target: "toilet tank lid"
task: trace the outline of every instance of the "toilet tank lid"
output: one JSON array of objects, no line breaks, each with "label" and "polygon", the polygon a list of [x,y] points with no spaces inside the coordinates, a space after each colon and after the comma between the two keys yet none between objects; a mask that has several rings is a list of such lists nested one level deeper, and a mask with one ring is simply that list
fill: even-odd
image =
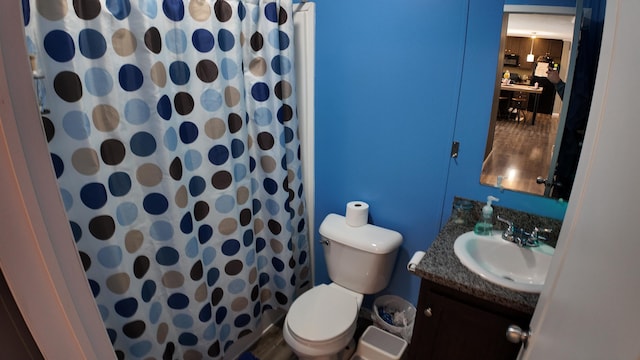
[{"label": "toilet tank lid", "polygon": [[382,254],[387,254],[397,249],[401,244],[403,239],[400,233],[374,225],[368,224],[358,227],[353,227],[347,224],[345,217],[337,214],[329,214],[323,221],[320,226],[319,231],[324,238],[335,241],[368,252]]}]

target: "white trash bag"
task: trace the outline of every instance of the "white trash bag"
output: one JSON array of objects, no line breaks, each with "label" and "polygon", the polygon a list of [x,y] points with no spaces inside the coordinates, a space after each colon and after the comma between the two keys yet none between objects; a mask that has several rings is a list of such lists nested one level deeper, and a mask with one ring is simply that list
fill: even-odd
[{"label": "white trash bag", "polygon": [[409,302],[397,296],[391,295],[384,295],[375,299],[373,306],[372,320],[376,326],[402,338],[408,342],[410,342],[412,334],[415,316],[416,312],[416,308]]}]

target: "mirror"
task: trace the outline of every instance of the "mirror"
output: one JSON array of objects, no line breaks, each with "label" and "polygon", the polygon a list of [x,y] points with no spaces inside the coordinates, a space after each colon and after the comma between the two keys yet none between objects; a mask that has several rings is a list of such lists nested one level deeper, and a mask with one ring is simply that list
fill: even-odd
[{"label": "mirror", "polygon": [[[500,52],[489,131],[480,180],[482,184],[525,193],[568,200],[579,155],[592,95],[603,24],[591,24],[590,11],[582,11],[582,1],[578,0],[576,8],[546,7],[506,5],[503,19]],[[561,80],[560,86],[555,86],[553,74],[549,76],[547,72],[554,65]]]}]

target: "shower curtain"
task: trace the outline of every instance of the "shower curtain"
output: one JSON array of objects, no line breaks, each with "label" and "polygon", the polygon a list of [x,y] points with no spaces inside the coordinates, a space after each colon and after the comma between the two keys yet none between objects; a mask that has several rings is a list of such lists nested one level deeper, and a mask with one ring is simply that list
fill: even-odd
[{"label": "shower curtain", "polygon": [[181,359],[222,358],[226,349],[240,338],[252,332],[265,309],[288,308],[299,290],[309,285],[308,240],[304,205],[295,93],[292,4],[290,0],[23,0],[25,29],[43,115],[43,124],[60,190],[81,261],[118,359]]}]

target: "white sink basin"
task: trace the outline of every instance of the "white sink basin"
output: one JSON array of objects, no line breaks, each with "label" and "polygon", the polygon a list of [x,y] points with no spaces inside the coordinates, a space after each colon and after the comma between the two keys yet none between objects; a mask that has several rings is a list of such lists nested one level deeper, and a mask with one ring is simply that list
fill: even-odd
[{"label": "white sink basin", "polygon": [[538,293],[542,290],[554,251],[551,246],[544,244],[532,248],[519,247],[515,244],[501,239],[501,232],[494,231],[493,235],[483,236],[468,232],[458,237],[454,244],[454,252],[464,266],[473,272],[493,283],[515,290],[533,293]]}]

